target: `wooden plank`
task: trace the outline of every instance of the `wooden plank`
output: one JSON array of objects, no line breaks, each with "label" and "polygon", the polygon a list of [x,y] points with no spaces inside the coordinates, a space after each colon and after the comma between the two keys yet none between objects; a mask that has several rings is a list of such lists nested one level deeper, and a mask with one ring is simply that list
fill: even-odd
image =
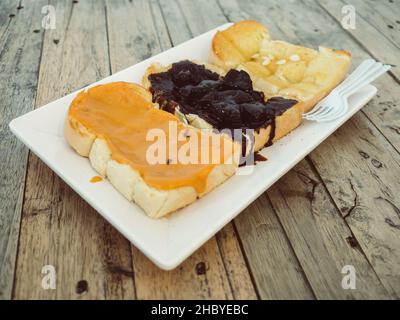
[{"label": "wooden plank", "polygon": [[[329,202],[329,196],[324,188],[319,187],[314,189],[316,200],[299,202],[302,197],[306,198],[314,181],[318,181],[310,167],[304,161],[299,165],[306,177],[311,177],[308,183],[301,183],[294,170],[268,191],[273,206],[277,211],[278,217],[284,228],[303,269],[315,293],[318,298],[342,298],[355,297],[359,298],[388,297],[393,296],[393,290],[388,286],[383,287],[367,260],[359,249],[350,247],[346,239],[352,240],[352,232],[340,216],[333,204]],[[323,11],[313,5],[290,1],[289,5],[276,1],[263,2],[259,1],[250,6],[244,1],[239,1],[234,5],[229,1],[229,6],[225,11],[225,5],[228,1],[219,1],[226,14],[234,15],[235,20],[243,15],[234,12],[245,12],[246,15],[265,23],[272,31],[274,37],[308,45],[316,46],[316,42],[336,47],[339,41],[345,49],[350,40],[338,39],[338,31],[334,28],[337,24],[329,22],[329,16],[325,17]],[[356,269],[362,272],[364,281],[357,291],[350,292],[340,289],[340,271],[346,261],[351,261],[357,265]],[[333,158],[331,149],[326,148],[325,153],[327,158]],[[331,174],[342,177],[347,175],[339,175],[337,170]],[[352,137],[357,139],[357,132],[352,132]],[[378,138],[382,142],[386,140],[379,134]],[[326,26],[323,32],[319,29],[321,25]],[[365,176],[365,182],[370,179]],[[335,182],[340,186],[340,181]]]},{"label": "wooden plank", "polygon": [[[400,65],[400,58],[398,54],[399,47],[382,34],[382,30],[377,30],[374,26],[370,24],[368,17],[364,17],[359,14],[357,16],[355,29],[347,29],[346,31],[352,35],[358,42],[361,45],[374,57],[384,62],[396,65]],[[343,17],[341,10],[344,4],[340,1],[334,1],[322,0],[317,3],[328,12],[330,16],[335,18],[340,23]],[[390,71],[400,81],[400,72],[399,68],[394,68]]]},{"label": "wooden plank", "polygon": [[[177,269],[169,272],[164,272],[158,268],[133,247],[133,255],[136,290],[138,299],[180,299],[184,298],[205,299],[255,298],[255,292],[238,245],[232,227],[226,229],[217,244],[216,237],[212,239]],[[157,53],[171,47],[169,36],[175,41],[184,41],[191,37],[187,27],[179,30],[179,36],[174,29],[167,30],[162,16],[170,17],[169,12],[162,12],[157,1],[127,1],[115,2],[107,1],[107,10],[110,44],[110,55],[112,69],[126,67]],[[177,3],[168,3],[168,5],[162,4],[162,8],[175,9],[179,12]],[[168,24],[175,26],[176,21],[186,24],[183,19],[171,20],[166,19]],[[139,13],[142,18],[140,22],[130,18]],[[222,261],[220,248],[227,260]]]},{"label": "wooden plank", "polygon": [[182,12],[184,18],[187,22],[187,24],[193,36],[196,36],[220,25],[227,22],[226,19],[217,4],[215,0],[192,1],[179,0],[179,2]]},{"label": "wooden plank", "polygon": [[17,7],[19,7],[17,3],[15,1],[9,0],[5,0],[1,2],[0,7],[0,40],[1,40],[3,36],[5,31],[9,28],[12,22],[16,23],[14,18],[15,18],[15,16],[18,11]]},{"label": "wooden plank", "polygon": [[[25,199],[22,219],[14,298],[19,299],[31,298],[40,299],[119,299],[135,297],[131,255],[129,243],[96,212],[35,156],[30,156],[27,178]],[[107,45],[107,35],[104,5],[96,1],[60,1],[50,3],[55,6],[57,17],[56,30],[46,30],[38,91],[37,106],[64,95],[74,89],[109,75],[109,63]],[[56,290],[44,290],[41,285],[42,277],[41,271],[44,265],[53,265],[57,272]]]},{"label": "wooden plank", "polygon": [[[146,59],[170,47],[170,43],[167,31],[158,5],[156,1],[132,1],[124,0],[122,1],[106,1],[109,38],[109,44],[111,67],[113,73]],[[131,17],[140,17],[140,19],[134,19]]]},{"label": "wooden plank", "polygon": [[[271,201],[284,228],[314,292],[319,299],[383,299],[389,296],[358,246],[356,241],[347,225],[332,202],[323,184],[306,161],[302,162],[286,175],[268,191]],[[355,266],[356,274],[356,290],[343,290],[342,285],[342,268],[347,265]]]},{"label": "wooden plank", "polygon": [[8,123],[14,118],[32,109],[34,104],[42,43],[42,32],[34,34],[33,30],[39,30],[41,26],[41,7],[47,2],[43,1],[29,2],[23,0],[21,7],[17,1],[7,0],[0,2],[0,93],[1,97],[0,106],[0,233],[0,299],[10,299],[11,297],[20,224],[20,218],[25,180],[26,167],[28,151],[12,134],[8,127]]},{"label": "wooden plank", "polygon": [[138,299],[233,299],[232,292],[217,245],[214,237],[182,264],[172,271],[165,271],[161,270],[140,253],[135,247],[132,247],[134,260],[136,290]]},{"label": "wooden plank", "polygon": [[[359,120],[365,130],[356,130],[352,121],[350,122],[335,133],[328,141],[340,136],[340,141],[328,145],[329,142],[322,144],[311,156],[339,210],[347,214],[354,205],[354,185],[344,184],[343,177],[354,178],[358,181],[367,181],[373,185],[375,179],[371,178],[370,168],[381,169],[379,162],[384,163],[388,171],[387,175],[381,170],[373,173],[371,177],[380,177],[376,180],[384,181],[385,189],[381,188],[376,189],[364,188],[357,192],[359,198],[363,197],[363,202],[368,203],[359,214],[363,222],[357,223],[347,218],[347,223],[359,242],[362,249],[390,296],[398,295],[398,259],[398,255],[392,254],[400,248],[399,239],[388,224],[383,225],[380,221],[387,219],[395,222],[393,208],[379,209],[369,199],[380,197],[390,200],[395,197],[391,196],[398,189],[397,184],[399,172],[398,165],[398,155],[388,142],[366,118],[359,114],[355,118]],[[349,48],[355,54],[356,58],[366,54],[323,10],[311,2],[300,3],[292,1],[284,14],[291,17],[290,23],[284,24],[281,16],[269,15],[264,18],[263,10],[252,11],[254,16],[265,22],[279,24],[282,32],[276,36],[283,37],[290,41],[298,40],[307,45],[314,45],[321,40],[311,34],[320,26],[324,24],[324,31],[318,31],[323,42],[337,48],[340,42],[342,47]],[[282,12],[279,1],[270,1],[269,5],[274,4],[276,11]],[[324,161],[317,161],[315,154],[324,157]],[[368,164],[363,157],[364,153],[370,156]],[[377,246],[370,246],[372,240]],[[380,249],[386,247],[390,249],[386,251]],[[353,148],[348,148],[350,141]],[[381,259],[374,259],[377,254]],[[367,139],[371,143],[364,143]],[[379,167],[375,168],[372,162]],[[396,199],[393,204],[397,205]],[[380,151],[376,150],[378,145]],[[362,144],[363,148],[359,149]]]},{"label": "wooden plank", "polygon": [[248,263],[246,263],[243,251],[240,244],[238,234],[235,230],[234,223],[228,223],[216,236],[218,245],[222,258],[223,263],[233,292],[233,298],[241,300],[246,299],[251,300],[256,299],[260,296],[257,295],[256,289],[250,277]]},{"label": "wooden plank", "polygon": [[397,195],[400,185],[399,156],[393,148],[370,123],[366,118],[357,114],[352,120],[333,135],[324,144],[311,154],[311,158],[318,170],[337,206],[344,216],[354,235],[371,264],[388,291],[393,295],[400,296],[400,248],[399,227],[400,221],[399,211],[400,203]]},{"label": "wooden plank", "polygon": [[370,120],[373,124],[385,137],[396,150],[400,153],[400,132],[399,111],[400,99],[399,84],[388,75],[385,75],[373,83],[379,90],[376,96],[371,102],[362,109],[362,111]]},{"label": "wooden plank", "polygon": [[371,7],[375,7],[376,6],[380,14],[387,18],[391,21],[397,23],[395,24],[399,24],[398,19],[400,15],[400,6],[399,6],[397,1],[390,0],[386,1],[372,0],[366,0],[366,1]]},{"label": "wooden plank", "polygon": [[295,254],[279,221],[274,210],[271,205],[269,200],[264,193],[235,219],[235,224],[242,242],[247,258],[261,298],[266,299],[314,299],[315,296],[307,280]]},{"label": "wooden plank", "polygon": [[[178,0],[159,0],[159,4],[164,18],[164,20],[167,26],[170,39],[173,44],[176,45],[188,40],[191,36],[190,35],[189,27],[187,23],[182,14],[181,8],[177,1]],[[176,17],[179,16],[179,18]]]}]

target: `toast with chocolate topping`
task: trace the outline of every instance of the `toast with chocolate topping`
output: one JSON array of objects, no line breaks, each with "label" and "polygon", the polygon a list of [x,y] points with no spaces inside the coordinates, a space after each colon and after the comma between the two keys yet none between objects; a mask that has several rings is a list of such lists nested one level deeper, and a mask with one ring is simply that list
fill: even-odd
[{"label": "toast with chocolate topping", "polygon": [[303,108],[303,104],[293,99],[288,99],[277,97],[266,100],[263,92],[255,91],[250,77],[246,71],[231,70],[226,73],[219,68],[208,64],[199,64],[188,60],[184,60],[168,66],[163,66],[159,64],[154,64],[149,67],[143,78],[143,85],[150,90],[153,96],[153,102],[158,103],[160,108],[178,116],[182,121],[198,128],[214,128],[219,130],[228,129],[253,129],[254,135],[253,151],[257,151],[286,135],[301,123]]}]

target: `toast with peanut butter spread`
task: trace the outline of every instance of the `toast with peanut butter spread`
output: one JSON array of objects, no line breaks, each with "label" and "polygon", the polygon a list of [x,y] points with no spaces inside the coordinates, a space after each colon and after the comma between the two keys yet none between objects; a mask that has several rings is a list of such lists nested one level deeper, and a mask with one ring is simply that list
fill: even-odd
[{"label": "toast with peanut butter spread", "polygon": [[[79,93],[71,104],[65,122],[65,137],[74,150],[82,156],[88,157],[93,168],[101,175],[108,178],[111,183],[124,197],[140,206],[151,218],[160,218],[199,199],[234,174],[237,168],[237,162],[235,156],[237,145],[223,135],[209,135],[221,144],[211,144],[207,147],[196,143],[197,139],[205,138],[200,130],[186,126],[173,115],[154,107],[151,94],[139,85],[123,82],[115,82],[94,87]],[[152,162],[149,151],[154,145],[153,140],[148,139],[150,131],[166,136],[167,142],[171,134],[170,126],[175,127],[177,134],[185,133],[177,142],[177,149],[186,146],[193,147],[194,159],[207,151],[217,154],[216,161],[192,162],[182,163],[182,158],[176,159],[181,153],[174,154],[168,143],[164,144],[167,151],[153,154],[163,161]]]}]

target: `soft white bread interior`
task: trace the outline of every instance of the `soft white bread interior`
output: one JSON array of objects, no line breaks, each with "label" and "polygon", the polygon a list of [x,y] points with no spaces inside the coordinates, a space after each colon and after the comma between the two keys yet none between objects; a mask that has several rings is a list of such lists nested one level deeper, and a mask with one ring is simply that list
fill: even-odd
[{"label": "soft white bread interior", "polygon": [[[304,107],[302,102],[300,102],[295,105],[276,118],[275,123],[275,130],[272,142],[275,142],[289,133],[301,124],[303,111]],[[182,121],[194,127],[202,129],[211,129],[212,127],[207,121],[194,114],[183,115],[176,107],[175,111],[175,115]],[[264,148],[270,139],[271,131],[271,126],[262,127],[254,131],[254,152],[258,151]],[[150,74],[159,73],[167,71],[171,68],[172,65],[164,66],[159,63],[151,64],[142,78],[142,83],[145,88],[150,89],[151,84],[148,78]],[[212,64],[201,63],[208,69],[217,73],[222,76],[226,73],[223,69]]]},{"label": "soft white bread interior", "polygon": [[351,62],[351,54],[343,50],[336,50],[324,47],[319,47],[319,51],[291,44],[283,41],[271,40],[270,36],[266,27],[258,22],[249,20],[236,23],[225,30],[216,33],[212,41],[212,46],[210,62],[226,70],[233,68],[240,70],[244,70],[250,74],[256,90],[263,91],[267,97],[281,96],[295,99],[304,103],[304,112],[311,110],[314,106],[342,81],[348,72]]},{"label": "soft white bread interior", "polygon": [[[81,156],[88,157],[93,168],[101,175],[107,178],[116,189],[128,200],[134,202],[144,210],[149,217],[154,218],[160,218],[170,213],[188,205],[209,192],[234,174],[237,168],[237,162],[234,156],[226,160],[225,163],[215,165],[208,175],[204,192],[198,193],[193,186],[187,186],[171,189],[158,189],[151,186],[145,181],[138,171],[128,164],[118,162],[113,158],[113,154],[106,140],[102,136],[86,127],[70,112],[69,112],[65,120],[65,138],[72,148]],[[141,86],[133,84],[125,84],[133,88],[137,95],[136,99],[146,99],[146,101],[151,102],[151,94]],[[197,130],[191,128],[188,130]]]}]

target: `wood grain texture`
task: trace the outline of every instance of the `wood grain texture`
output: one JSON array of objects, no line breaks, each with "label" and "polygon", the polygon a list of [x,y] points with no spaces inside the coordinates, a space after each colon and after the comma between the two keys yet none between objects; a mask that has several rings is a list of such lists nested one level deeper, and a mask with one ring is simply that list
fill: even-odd
[{"label": "wood grain texture", "polygon": [[132,247],[133,252],[137,297],[140,299],[232,299],[233,295],[225,269],[218,248],[215,238],[212,238],[183,263],[175,269],[171,271],[163,271],[157,267],[139,252],[136,248]]},{"label": "wood grain texture", "polygon": [[345,0],[345,4],[351,5],[356,9],[356,14],[371,25],[380,33],[380,37],[384,37],[392,41],[400,50],[400,25],[399,21],[400,15],[400,3],[397,1],[361,0]]},{"label": "wood grain texture", "polygon": [[[399,41],[399,36],[398,32],[396,33],[400,28],[399,18],[400,16],[400,7],[398,1],[388,0],[389,1],[370,0],[366,0],[366,5],[373,8],[377,8],[375,14],[378,14],[379,17],[383,17],[384,20],[389,22],[393,27],[393,29],[389,27],[390,31],[390,36],[393,36],[397,44],[399,44],[398,39]],[[385,35],[387,32],[385,28],[381,29]],[[375,23],[380,23],[377,19]]]},{"label": "wood grain texture", "polygon": [[[364,48],[369,53],[377,59],[394,65],[400,65],[400,57],[398,53],[399,49],[399,45],[394,43],[390,38],[386,36],[387,32],[383,34],[382,31],[372,24],[375,19],[370,17],[365,17],[360,13],[364,11],[363,7],[358,4],[355,8],[357,13],[356,18],[356,29],[347,29],[346,31],[352,35],[357,41],[353,41]],[[339,25],[343,18],[341,8],[348,3],[339,1],[322,0],[318,2],[326,11],[324,12],[329,12],[329,16],[334,17]],[[390,71],[400,81],[400,68],[394,68]],[[398,2],[393,0],[392,6],[398,6]],[[308,0],[308,2],[316,3],[312,0]],[[379,8],[374,7],[374,11]],[[388,26],[387,28],[391,30]]]},{"label": "wood grain texture", "polygon": [[[255,293],[238,244],[232,228],[226,228],[219,241],[214,237],[181,266],[176,270],[167,272],[160,270],[133,247],[133,256],[137,297],[141,299],[159,298],[178,299],[188,298],[197,299],[206,299],[255,298]],[[175,45],[176,35],[175,31],[167,28],[163,20],[165,16],[168,26],[179,20],[162,12],[157,1],[126,1],[116,2],[107,1],[107,8],[110,48],[110,59],[113,72],[120,68],[124,68]],[[178,41],[191,39],[191,35],[187,27],[184,29],[180,29]],[[142,13],[140,21],[128,18],[137,15],[137,11]],[[227,260],[226,264],[222,261],[220,248]],[[168,8],[174,8],[174,3],[168,2]],[[233,259],[236,263],[230,263]],[[171,37],[172,43],[167,36]]]},{"label": "wood grain texture", "polygon": [[242,242],[245,253],[256,284],[261,299],[314,299],[315,296],[306,278],[298,260],[278,219],[274,210],[271,206],[270,202],[266,195],[262,195],[245,210],[235,219],[235,224]]},{"label": "wood grain texture", "polygon": [[[380,282],[373,269],[366,259],[358,246],[357,241],[348,227],[330,198],[323,184],[305,160],[299,164],[267,192],[285,230],[310,284],[318,299],[383,299],[388,297],[388,293]],[[357,278],[356,290],[342,290],[342,268],[348,265],[354,266]]]},{"label": "wood grain texture", "polygon": [[35,92],[37,83],[42,43],[42,32],[32,32],[41,28],[41,8],[48,2],[39,0],[34,3],[27,1],[22,1],[21,5],[16,1],[6,0],[0,2],[0,93],[1,97],[0,104],[0,299],[7,299],[11,297],[20,224],[20,217],[23,197],[28,150],[13,136],[8,127],[9,122],[14,118],[29,111],[34,108]]},{"label": "wood grain texture", "polygon": [[177,45],[185,41],[187,41],[190,36],[190,30],[187,22],[182,14],[182,10],[177,0],[159,0],[159,3],[168,32],[170,39],[171,43]]},{"label": "wood grain texture", "polygon": [[[352,239],[352,229],[348,227],[333,204],[326,201],[329,196],[324,188],[318,188],[319,199],[324,199],[317,205],[305,202],[300,206],[299,198],[293,195],[294,191],[292,185],[296,187],[300,200],[302,194],[306,197],[312,189],[315,179],[310,179],[308,186],[299,184],[295,173],[290,172],[287,176],[272,187],[268,194],[282,224],[304,271],[315,293],[318,298],[362,298],[387,297],[393,296],[393,290],[381,284],[369,262],[364,256],[362,252],[357,252],[349,246],[346,239]],[[232,15],[234,19],[240,19],[244,16],[251,17],[263,22],[271,29],[273,37],[316,47],[320,43],[334,47],[346,47],[344,39],[337,36],[339,30],[331,30],[336,24],[329,23],[329,17],[313,3],[306,5],[292,0],[288,6],[279,1],[256,2],[254,6],[249,6],[243,1],[237,1],[235,5],[229,1],[226,12],[224,7],[228,1],[219,1],[226,15]],[[341,271],[344,261],[353,261],[362,272],[364,277],[363,288],[354,292],[345,291],[340,287]],[[338,153],[331,154],[333,149],[325,148],[325,167],[331,157],[341,158]],[[300,165],[303,169],[305,176],[312,177],[314,173],[304,160]],[[336,185],[341,186],[339,180],[346,174],[340,175],[335,170],[337,178]],[[310,219],[310,214],[313,210],[316,217],[324,216],[318,219]],[[291,192],[277,192],[276,190],[286,191],[289,187]],[[324,30],[319,29],[321,25],[325,25]],[[334,257],[335,264],[329,262]],[[265,12],[274,12],[274,14],[265,14]],[[352,49],[358,46],[352,44]]]},{"label": "wood grain texture", "polygon": [[228,223],[216,236],[218,245],[230,284],[233,294],[233,299],[247,299],[251,300],[256,299],[260,296],[257,295],[256,289],[250,276],[250,270],[248,269],[248,265],[245,260],[245,256],[240,244],[240,240],[237,232],[234,227],[234,223]]},{"label": "wood grain texture", "polygon": [[[129,243],[81,198],[35,156],[31,155],[28,168],[25,198],[23,209],[14,298],[19,299],[119,299],[135,297],[131,256]],[[37,106],[64,95],[72,90],[105,77],[109,74],[109,64],[106,23],[104,5],[99,5],[99,1],[82,1],[78,3],[60,1],[54,3],[57,15],[57,25],[55,30],[46,30],[40,72]],[[42,276],[41,271],[44,265],[53,265],[57,273],[56,290],[44,290],[41,285]]]},{"label": "wood grain texture", "polygon": [[219,8],[215,0],[194,1],[194,0],[187,1],[183,0],[178,0],[181,10],[183,17],[186,21],[192,36],[196,36],[220,25],[227,22],[223,14]]},{"label": "wood grain texture", "polygon": [[[167,31],[163,22],[162,14],[156,1],[131,1],[125,0],[123,1],[106,1],[108,29],[110,58],[112,71],[114,73],[122,69],[133,65],[169,48],[170,44]],[[140,16],[140,20],[134,18]]]},{"label": "wood grain texture", "polygon": [[[400,204],[397,194],[400,187],[399,155],[368,120],[360,115],[356,115],[352,120],[333,135],[319,148],[311,154],[311,158],[324,181],[337,206],[345,218],[360,246],[387,290],[394,296],[399,297],[400,281],[400,242],[398,226],[400,222],[399,210]],[[335,153],[335,157],[329,156],[329,151]]]},{"label": "wood grain texture", "polygon": [[[57,25],[55,30],[41,30],[42,8],[48,1],[18,1],[4,0],[0,2],[0,92],[3,98],[0,104],[0,285],[0,300],[11,297],[16,250],[19,246],[13,298],[88,299],[121,299],[128,298],[151,299],[338,299],[381,299],[400,298],[400,203],[397,194],[400,188],[399,68],[375,82],[380,92],[369,104],[222,230],[175,270],[167,272],[159,269],[146,258],[36,157],[31,154],[26,167],[28,151],[10,135],[7,125],[10,120],[34,107],[39,106],[189,39],[229,20],[256,19],[266,24],[274,37],[295,43],[315,47],[321,44],[351,50],[356,64],[371,55],[386,62],[399,64],[399,7],[397,1],[357,0],[246,1],[242,0],[154,0],[50,1],[56,7]],[[346,4],[353,4],[357,11],[357,30],[345,30],[341,27],[342,7]],[[42,290],[42,266],[55,265],[57,273],[57,290]],[[346,265],[353,265],[357,273],[357,290],[341,289],[342,269]]]}]

